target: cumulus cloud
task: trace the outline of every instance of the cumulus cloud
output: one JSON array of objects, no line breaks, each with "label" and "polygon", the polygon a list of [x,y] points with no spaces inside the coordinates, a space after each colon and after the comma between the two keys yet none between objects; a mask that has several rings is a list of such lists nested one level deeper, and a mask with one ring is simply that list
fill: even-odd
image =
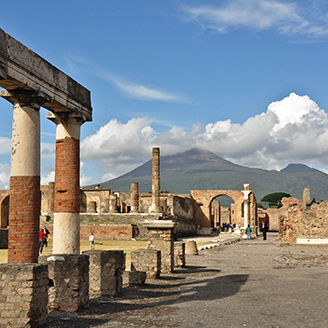
[{"label": "cumulus cloud", "polygon": [[152,121],[146,118],[134,118],[124,124],[114,119],[101,128],[97,133],[83,140],[81,144],[83,162],[89,162],[96,161],[99,172],[103,175],[102,181],[108,180],[131,170],[151,158],[151,148],[160,146],[162,155],[170,155],[196,147],[209,150],[224,158],[239,164],[254,167],[269,169],[280,169],[290,163],[302,163],[315,166],[328,166],[328,118],[326,112],[307,96],[302,96],[292,93],[280,101],[273,102],[268,106],[267,111],[250,118],[243,124],[235,124],[228,120],[208,124],[204,126],[199,123],[193,126],[191,132],[187,132],[181,127],[174,127],[164,133],[158,133],[151,127]]},{"label": "cumulus cloud", "polygon": [[195,23],[205,29],[213,30],[219,33],[226,33],[234,29],[247,28],[256,31],[275,30],[284,35],[295,36],[300,35],[318,38],[325,37],[328,33],[328,29],[326,21],[319,9],[314,7],[303,8],[295,2],[276,1],[266,0],[233,0],[224,2],[220,5],[214,6],[209,6],[205,5],[196,7],[194,6],[182,6],[185,21]]}]

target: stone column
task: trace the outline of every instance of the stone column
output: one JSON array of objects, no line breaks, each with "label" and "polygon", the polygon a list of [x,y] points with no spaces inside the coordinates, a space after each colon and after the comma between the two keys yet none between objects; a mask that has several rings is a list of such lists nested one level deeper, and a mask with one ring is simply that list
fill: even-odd
[{"label": "stone column", "polygon": [[304,188],[303,193],[303,208],[304,210],[308,208],[308,207],[311,203],[310,189],[308,188]]},{"label": "stone column", "polygon": [[139,203],[138,205],[139,200],[139,196],[138,183],[136,182],[132,182],[131,185],[130,198],[131,196],[131,213],[138,213],[139,211]]},{"label": "stone column", "polygon": [[56,125],[56,154],[54,212],[53,254],[80,254],[80,218],[79,216],[80,208],[80,126],[85,122],[79,118],[72,117],[70,114],[56,115],[51,115],[47,114],[47,118],[53,121]]},{"label": "stone column", "polygon": [[113,194],[110,194],[109,197],[109,213],[118,213],[117,200],[117,195]]},{"label": "stone column", "polygon": [[55,183],[53,182],[49,182],[48,187],[48,214],[53,214],[54,212],[54,199],[55,187]]},{"label": "stone column", "polygon": [[152,202],[150,207],[149,208],[149,212],[153,213],[157,213],[160,212],[160,149],[158,148],[153,148],[152,157]]},{"label": "stone column", "polygon": [[13,104],[12,148],[11,167],[10,190],[9,224],[8,247],[8,263],[37,263],[39,243],[38,241],[39,223],[39,219],[41,208],[40,175],[40,115],[39,110],[41,105],[46,101],[36,93],[22,90],[20,91],[0,91],[0,96],[6,99]]},{"label": "stone column", "polygon": [[250,203],[249,198],[249,194],[251,193],[250,189],[250,185],[248,184],[244,184],[244,189],[242,192],[244,195],[244,204],[243,202],[244,210],[244,225],[245,229],[250,223],[249,214]]}]

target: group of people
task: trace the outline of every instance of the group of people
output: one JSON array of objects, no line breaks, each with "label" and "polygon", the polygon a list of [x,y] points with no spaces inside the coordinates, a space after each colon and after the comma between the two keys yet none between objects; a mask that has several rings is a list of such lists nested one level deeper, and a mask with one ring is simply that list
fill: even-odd
[{"label": "group of people", "polygon": [[[268,230],[269,230],[266,222],[263,222],[263,223],[260,229],[260,233],[261,231],[263,235],[263,240],[266,240],[267,238],[267,234]],[[250,226],[250,225],[249,223],[247,229],[246,227],[246,231],[247,239],[249,240],[251,239],[251,235],[252,229]]]},{"label": "group of people", "polygon": [[48,229],[47,229],[45,225],[43,228],[40,228],[39,235],[39,253],[42,254],[43,249],[44,245],[46,248],[48,245],[49,240],[48,236],[50,233]]}]

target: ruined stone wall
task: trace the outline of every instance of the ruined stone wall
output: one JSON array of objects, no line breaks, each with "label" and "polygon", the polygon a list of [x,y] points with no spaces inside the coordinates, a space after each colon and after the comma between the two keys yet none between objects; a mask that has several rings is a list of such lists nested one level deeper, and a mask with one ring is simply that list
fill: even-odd
[{"label": "ruined stone wall", "polygon": [[279,210],[279,244],[294,244],[298,243],[298,239],[324,239],[328,238],[328,201],[324,201],[318,204],[314,203],[305,209],[303,207],[303,201],[292,197],[287,199],[283,198],[282,202],[283,206]]},{"label": "ruined stone wall", "polygon": [[193,217],[193,202],[191,198],[186,196],[174,195],[170,196],[172,197],[168,197],[168,207],[171,208],[171,214],[177,217],[185,219],[192,219]]},{"label": "ruined stone wall", "polygon": [[48,185],[43,185],[40,187],[41,191],[41,214],[44,213],[48,213],[49,207],[49,200],[48,196],[49,194],[48,189]]},{"label": "ruined stone wall", "polygon": [[80,212],[82,213],[86,213],[90,212],[89,208],[89,204],[93,202],[97,203],[96,204],[96,208],[95,209],[96,213],[107,213],[109,209],[109,201],[110,189],[104,188],[98,189],[100,188],[81,188],[80,193],[81,203],[80,208]]}]

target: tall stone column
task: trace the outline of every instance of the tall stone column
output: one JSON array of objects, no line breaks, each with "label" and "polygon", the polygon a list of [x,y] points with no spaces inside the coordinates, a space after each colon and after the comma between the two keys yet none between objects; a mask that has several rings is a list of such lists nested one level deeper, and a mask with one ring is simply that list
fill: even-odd
[{"label": "tall stone column", "polygon": [[85,122],[79,118],[74,117],[65,114],[61,115],[48,114],[46,116],[56,124],[56,155],[54,209],[53,254],[80,254],[80,217],[79,215],[80,209],[80,126]]},{"label": "tall stone column", "polygon": [[40,176],[40,117],[39,108],[46,101],[35,92],[23,91],[1,91],[0,96],[6,99],[13,104],[12,148],[11,167],[10,190],[9,224],[8,245],[8,263],[37,263],[39,252],[38,253],[39,243],[38,239],[39,225],[39,219],[41,207]]},{"label": "tall stone column", "polygon": [[149,208],[149,212],[155,213],[159,213],[160,211],[160,149],[158,148],[153,148],[152,157],[152,197],[151,204]]},{"label": "tall stone column", "polygon": [[139,200],[139,196],[138,183],[136,182],[132,182],[131,185],[130,198],[131,196],[131,213],[138,213],[139,211],[139,203],[138,205]]},{"label": "tall stone column", "polygon": [[249,217],[250,207],[249,194],[251,193],[249,184],[244,184],[244,189],[242,192],[244,196],[244,204],[243,202],[244,210],[244,225],[245,229],[250,223],[250,219]]},{"label": "tall stone column", "polygon": [[48,187],[48,214],[53,214],[54,212],[54,201],[55,187],[55,183],[53,182],[49,182]]}]

